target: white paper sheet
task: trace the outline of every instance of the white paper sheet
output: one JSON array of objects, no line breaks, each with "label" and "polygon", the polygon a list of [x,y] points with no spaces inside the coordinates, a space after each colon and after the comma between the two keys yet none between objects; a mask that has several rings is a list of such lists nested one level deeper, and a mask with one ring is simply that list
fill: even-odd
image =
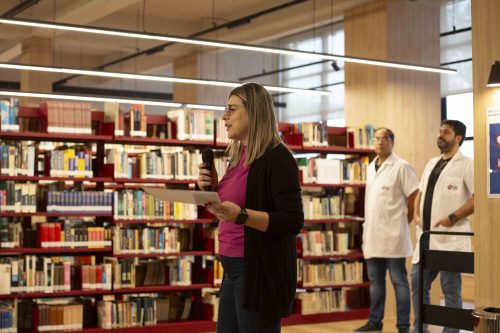
[{"label": "white paper sheet", "polygon": [[220,199],[217,192],[205,191],[181,190],[174,190],[157,188],[153,188],[143,187],[143,190],[147,193],[154,196],[159,199],[164,201],[179,202],[195,204],[202,206],[208,203],[221,203]]}]

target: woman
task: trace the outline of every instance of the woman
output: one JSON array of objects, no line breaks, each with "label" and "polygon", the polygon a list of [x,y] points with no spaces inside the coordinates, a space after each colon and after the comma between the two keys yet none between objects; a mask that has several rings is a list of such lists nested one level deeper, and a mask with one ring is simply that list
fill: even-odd
[{"label": "woman", "polygon": [[219,194],[222,204],[208,204],[207,209],[219,219],[219,253],[224,272],[219,309],[217,328],[218,333],[249,332],[280,332],[281,318],[291,314],[296,288],[296,236],[302,228],[304,220],[297,164],[292,155],[280,140],[273,108],[273,100],[267,91],[260,84],[246,83],[231,91],[223,119],[231,142],[226,152],[229,158],[229,168],[219,184],[215,168],[211,171],[203,169],[205,165],[201,162],[198,183],[199,188],[211,188]]}]

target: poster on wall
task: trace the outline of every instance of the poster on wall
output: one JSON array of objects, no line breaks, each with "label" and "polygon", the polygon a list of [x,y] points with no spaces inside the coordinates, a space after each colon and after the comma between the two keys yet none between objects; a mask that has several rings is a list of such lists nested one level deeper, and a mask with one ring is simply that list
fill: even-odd
[{"label": "poster on wall", "polygon": [[488,197],[493,198],[500,198],[500,106],[487,108],[487,142],[488,164]]}]

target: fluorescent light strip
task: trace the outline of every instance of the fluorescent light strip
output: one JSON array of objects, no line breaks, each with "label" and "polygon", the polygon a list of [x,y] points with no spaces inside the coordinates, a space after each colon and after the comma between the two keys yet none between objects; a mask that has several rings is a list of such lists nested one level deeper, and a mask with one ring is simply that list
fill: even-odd
[{"label": "fluorescent light strip", "polygon": [[[241,85],[243,83],[222,81],[170,77],[166,76],[146,75],[140,74],[98,71],[56,67],[3,63],[0,62],[0,68],[8,69],[25,70],[58,73],[74,74],[91,76],[106,77],[124,79],[132,79],[150,81],[167,82],[193,84],[219,86],[233,88]],[[295,88],[275,86],[264,86],[267,90],[281,92],[304,93],[329,96],[333,92],[322,90],[315,90]]]},{"label": "fluorescent light strip", "polygon": [[281,48],[277,48],[237,43],[224,42],[212,40],[188,38],[170,35],[165,35],[150,33],[139,33],[125,30],[111,29],[107,29],[96,27],[86,27],[86,26],[55,23],[31,20],[5,19],[1,18],[0,23],[14,25],[79,32],[90,33],[113,36],[144,39],[189,44],[226,48],[258,52],[311,57],[328,60],[332,60],[379,66],[394,68],[450,74],[455,74],[458,72],[453,69],[430,66],[418,65],[399,62],[394,62],[364,58],[331,54],[302,51]]},{"label": "fluorescent light strip", "polygon": [[84,101],[107,102],[113,102],[129,104],[139,104],[155,106],[176,107],[180,107],[185,106],[186,108],[201,109],[211,110],[218,111],[225,111],[225,106],[220,106],[197,104],[185,104],[169,102],[165,102],[146,100],[139,100],[115,98],[95,97],[89,96],[67,95],[62,94],[40,93],[36,93],[13,91],[0,91],[0,96],[6,96],[42,98],[53,99],[76,100]]}]

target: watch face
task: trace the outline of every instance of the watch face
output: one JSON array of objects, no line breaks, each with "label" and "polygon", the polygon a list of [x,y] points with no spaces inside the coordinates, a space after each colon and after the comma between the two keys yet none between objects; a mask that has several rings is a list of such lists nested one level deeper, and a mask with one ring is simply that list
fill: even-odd
[{"label": "watch face", "polygon": [[248,217],[248,213],[247,213],[245,208],[242,208],[235,222],[236,224],[240,225],[245,224],[246,221]]}]

